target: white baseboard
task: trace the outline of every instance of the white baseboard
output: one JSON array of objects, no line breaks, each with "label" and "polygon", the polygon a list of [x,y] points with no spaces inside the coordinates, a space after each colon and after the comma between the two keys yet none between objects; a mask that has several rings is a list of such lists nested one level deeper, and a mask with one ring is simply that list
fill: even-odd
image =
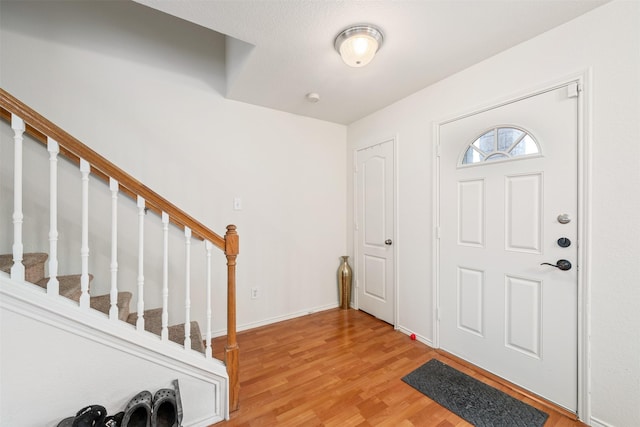
[{"label": "white baseboard", "polygon": [[[338,307],[338,304],[329,304],[324,306],[320,306],[280,316],[275,316],[270,318],[255,322],[248,323],[238,326],[237,331],[243,331],[284,321],[304,316],[318,312],[333,309]],[[428,346],[433,348],[433,341],[419,334],[416,334],[416,340]],[[409,336],[414,332],[402,326],[397,326],[395,329]],[[226,335],[226,331],[222,330],[219,330],[212,333],[213,338]],[[356,308],[352,307],[350,308],[354,309]]]},{"label": "white baseboard", "polygon": [[613,425],[605,423],[606,422],[596,419],[598,418],[591,417],[591,419],[589,425],[592,427],[614,427]]},{"label": "white baseboard", "polygon": [[[416,340],[428,346],[433,348],[433,341],[419,334],[416,334]],[[401,326],[397,326],[396,328],[398,331],[403,333],[409,336],[414,332]]]},{"label": "white baseboard", "polygon": [[[329,305],[315,307],[284,315],[272,317],[255,322],[247,323],[238,326],[237,329],[238,332],[272,324],[300,317],[322,311],[337,308],[339,304],[327,304]],[[219,330],[212,333],[213,338],[226,335],[226,330]]]}]

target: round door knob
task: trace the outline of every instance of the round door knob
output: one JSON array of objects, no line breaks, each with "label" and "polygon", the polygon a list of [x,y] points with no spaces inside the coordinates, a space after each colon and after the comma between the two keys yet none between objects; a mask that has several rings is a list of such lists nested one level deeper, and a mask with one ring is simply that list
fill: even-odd
[{"label": "round door knob", "polygon": [[386,241],[385,239],[385,244],[388,245],[392,245],[392,241],[391,239],[387,239]]},{"label": "round door knob", "polygon": [[559,269],[565,271],[569,270],[573,267],[570,261],[563,259],[561,259],[556,262],[556,264],[546,263],[542,263],[539,265],[547,265],[558,268]]}]

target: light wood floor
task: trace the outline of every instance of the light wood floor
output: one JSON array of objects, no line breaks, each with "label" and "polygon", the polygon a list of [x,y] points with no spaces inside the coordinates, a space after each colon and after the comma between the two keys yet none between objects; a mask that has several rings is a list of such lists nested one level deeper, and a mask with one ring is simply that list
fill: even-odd
[{"label": "light wood floor", "polygon": [[[392,326],[359,311],[334,309],[239,333],[238,338],[240,349],[240,409],[231,414],[231,419],[215,426],[433,426],[446,427],[471,425],[403,382],[401,378],[434,357],[550,414],[545,427],[585,426],[505,387],[438,353],[429,347],[394,330]],[[214,352],[217,357],[222,357],[223,339],[216,339],[213,343]]]}]

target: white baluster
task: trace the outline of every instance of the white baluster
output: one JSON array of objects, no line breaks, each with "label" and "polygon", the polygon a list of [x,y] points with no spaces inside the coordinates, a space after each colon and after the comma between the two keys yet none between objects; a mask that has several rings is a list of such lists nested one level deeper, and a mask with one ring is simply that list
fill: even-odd
[{"label": "white baluster", "polygon": [[82,159],[80,161],[80,169],[82,176],[82,218],[81,249],[81,288],[80,307],[88,309],[90,301],[89,288],[89,275],[88,271],[89,249],[88,238],[89,234],[88,230],[89,208],[88,200],[90,164],[86,160]]},{"label": "white baluster", "polygon": [[137,330],[141,331],[144,330],[144,276],[143,272],[144,268],[144,227],[145,205],[145,199],[139,196],[137,198],[139,233],[138,269],[137,286],[138,295],[137,306],[137,313],[138,315],[136,325]]},{"label": "white baluster", "polygon": [[11,278],[17,280],[25,280],[25,269],[22,263],[23,259],[22,225],[23,223],[22,198],[23,184],[22,186],[23,163],[22,149],[23,143],[23,134],[25,130],[25,124],[23,120],[12,113],[11,126],[14,132],[14,210],[13,214],[14,236],[14,240],[12,249],[13,255],[13,264],[11,268]]},{"label": "white baluster", "polygon": [[212,330],[211,332],[212,324],[211,292],[212,273],[211,268],[212,243],[208,241],[205,241],[206,257],[206,284],[207,288],[206,295],[206,316],[207,320],[206,329],[206,350],[205,355],[207,359],[212,358],[212,347],[211,349]]},{"label": "white baluster", "polygon": [[162,296],[163,300],[162,305],[163,309],[162,314],[162,323],[161,336],[162,340],[168,340],[168,297],[169,293],[168,286],[168,251],[169,215],[162,211],[163,237],[163,245],[164,249],[163,256],[163,281]]},{"label": "white baluster", "polygon": [[49,137],[47,139],[47,146],[50,156],[50,221],[49,242],[50,242],[48,267],[49,271],[49,280],[47,286],[47,293],[50,295],[59,295],[59,282],[57,278],[58,272],[57,246],[58,240],[57,217],[57,158],[59,151],[59,146],[56,141]]},{"label": "white baluster", "polygon": [[185,236],[185,246],[186,260],[185,264],[186,268],[185,285],[185,323],[184,327],[185,331],[185,335],[184,346],[185,350],[191,349],[190,328],[190,308],[191,304],[190,297],[190,257],[191,235],[191,229],[186,226],[184,230]]},{"label": "white baluster", "polygon": [[117,304],[118,297],[117,280],[118,265],[117,258],[117,221],[118,199],[119,184],[117,180],[110,178],[109,183],[112,201],[111,208],[112,213],[111,242],[111,257],[110,270],[111,276],[110,299],[110,305],[109,316],[111,320],[118,320],[119,310]]}]

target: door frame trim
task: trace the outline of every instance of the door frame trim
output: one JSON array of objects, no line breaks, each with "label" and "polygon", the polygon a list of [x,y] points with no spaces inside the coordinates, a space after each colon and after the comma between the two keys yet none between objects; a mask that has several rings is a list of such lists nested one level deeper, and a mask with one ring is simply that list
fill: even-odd
[{"label": "door frame trim", "polygon": [[358,261],[359,257],[358,246],[358,205],[357,207],[358,195],[357,181],[358,173],[358,152],[387,142],[391,142],[393,146],[393,184],[394,193],[393,204],[393,231],[394,235],[393,240],[393,268],[394,266],[393,285],[394,298],[393,309],[393,323],[394,329],[398,330],[399,318],[399,261],[398,257],[400,240],[399,235],[398,212],[398,195],[399,191],[398,186],[398,145],[399,138],[397,134],[386,138],[381,138],[375,142],[364,144],[353,149],[353,213],[353,256],[352,260],[353,270],[353,293],[352,304],[355,309],[359,309],[359,292]]},{"label": "door frame trim", "polygon": [[589,343],[590,327],[590,276],[591,239],[590,235],[592,206],[590,197],[591,193],[591,149],[592,131],[591,127],[592,95],[592,69],[590,68],[551,82],[542,83],[530,89],[503,97],[485,104],[436,121],[432,123],[433,148],[431,156],[433,173],[432,186],[432,216],[433,220],[432,259],[433,266],[432,277],[432,302],[433,348],[440,349],[439,320],[440,253],[439,247],[440,175],[439,153],[440,141],[440,127],[445,124],[526,99],[576,82],[579,86],[577,128],[577,194],[578,202],[577,211],[579,220],[578,227],[577,266],[578,264],[577,281],[578,290],[577,299],[577,413],[578,419],[587,421],[591,420],[590,383],[590,347]]}]

